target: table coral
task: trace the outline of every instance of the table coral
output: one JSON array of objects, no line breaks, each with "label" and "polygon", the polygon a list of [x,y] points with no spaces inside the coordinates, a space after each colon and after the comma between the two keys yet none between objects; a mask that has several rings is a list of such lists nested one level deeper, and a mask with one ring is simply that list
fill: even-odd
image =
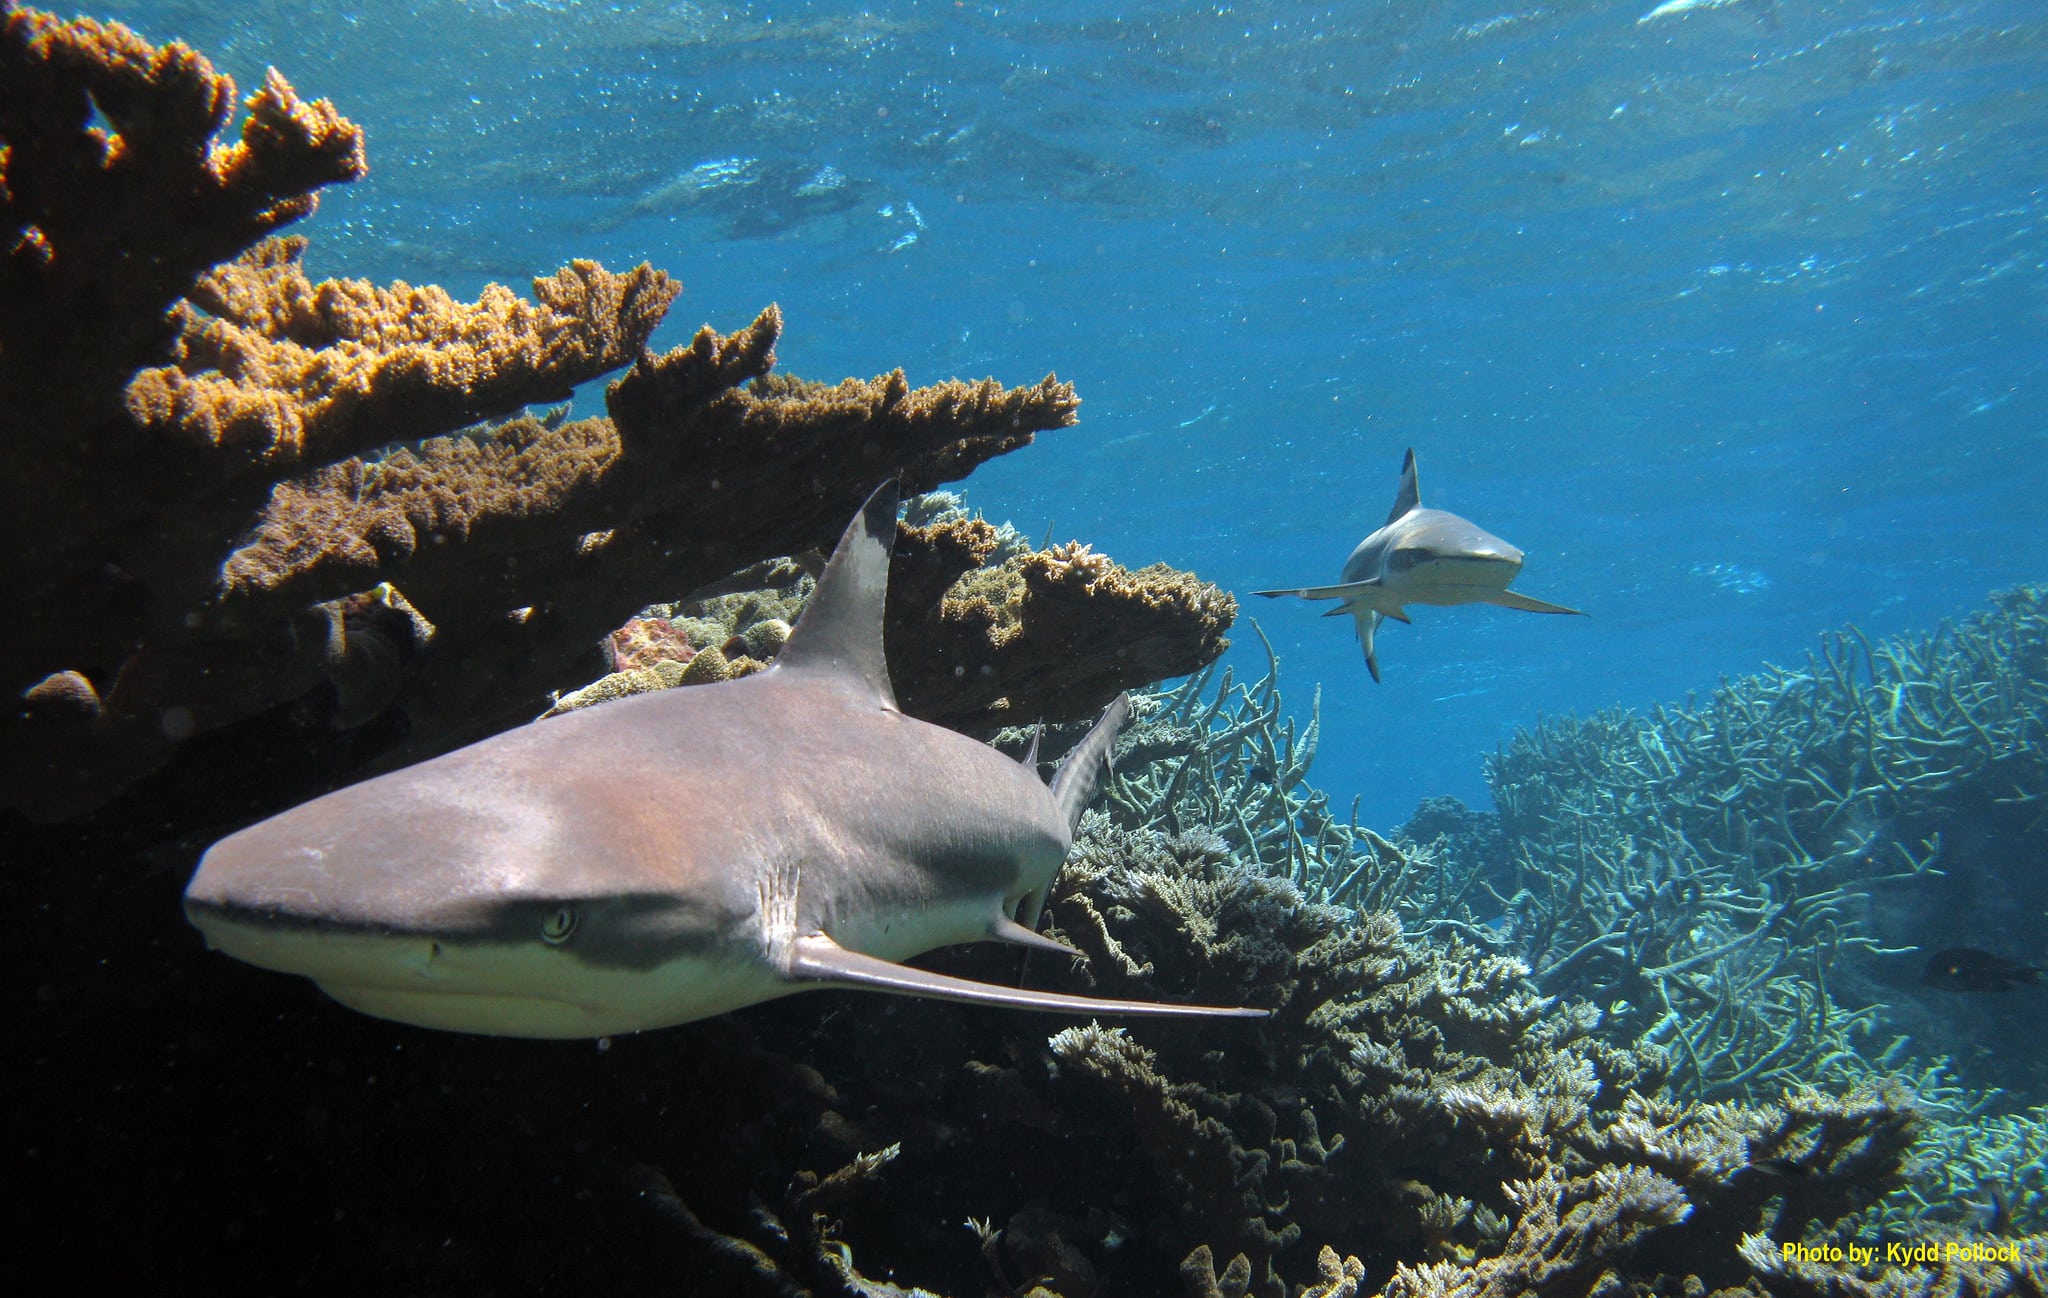
[{"label": "table coral", "polygon": [[493,283],[472,303],[458,302],[437,285],[379,287],[358,280],[311,281],[303,271],[304,238],[272,238],[201,276],[171,313],[178,332],[167,364],[140,369],[125,391],[133,422],[151,434],[215,449],[232,471],[329,460],[377,446],[413,441],[525,404],[567,399],[576,384],[631,363],[682,287],[646,264],[619,276],[581,259],[533,283],[534,302]]},{"label": "table coral", "polygon": [[239,141],[218,141],[235,107],[235,84],[195,51],[177,42],[155,47],[118,23],[69,21],[0,0],[0,282],[0,390],[8,394],[14,437],[54,448],[117,413],[126,378],[155,357],[177,331],[171,308],[200,275],[274,230],[312,213],[320,186],[355,179],[366,171],[362,133],[324,100],[305,104],[274,69],[247,103]]},{"label": "table coral", "polygon": [[[1038,552],[1012,543],[1013,534],[956,510],[932,515],[926,524],[901,524],[893,553],[885,634],[898,703],[908,715],[968,732],[989,734],[1023,716],[1055,722],[1092,721],[1111,698],[1124,691],[1201,666],[1222,653],[1236,604],[1229,595],[1185,572],[1158,565],[1135,574],[1076,542]],[[801,567],[789,561],[761,573],[762,588],[663,608],[692,634],[757,664],[771,659],[799,615],[810,584]],[[645,674],[617,673],[601,691],[564,695],[557,709],[663,685]],[[1102,640],[1101,649],[1076,650],[1075,641]]]},{"label": "table coral", "polygon": [[[302,239],[265,237],[313,209],[317,188],[363,174],[362,135],[325,103],[303,104],[276,73],[250,101],[239,144],[214,143],[230,116],[234,87],[189,48],[150,45],[119,25],[60,21],[8,4],[0,50],[0,233],[8,250],[0,315],[0,398],[16,421],[0,511],[10,588],[44,613],[0,650],[0,684],[25,704],[7,713],[0,800],[40,816],[72,816],[102,804],[209,732],[269,716],[301,751],[322,735],[280,709],[327,690],[329,719],[348,729],[388,715],[370,769],[424,757],[534,715],[594,645],[656,595],[689,591],[766,558],[828,545],[869,489],[886,476],[926,489],[1073,421],[1077,398],[1055,378],[1012,389],[991,379],[914,388],[900,372],[827,386],[771,373],[782,320],[773,307],[729,335],[706,329],[661,357],[644,347],[680,287],[648,265],[615,275],[583,260],[534,281],[532,301],[494,284],[467,304],[435,287],[310,278]],[[606,393],[610,418],[519,417],[477,427],[619,367],[631,367]],[[736,672],[780,643],[767,625],[721,658]],[[1170,593],[1162,576],[1134,587],[1133,599],[1215,605],[1215,592]],[[1032,707],[1037,688],[1014,653],[1017,700]]]}]

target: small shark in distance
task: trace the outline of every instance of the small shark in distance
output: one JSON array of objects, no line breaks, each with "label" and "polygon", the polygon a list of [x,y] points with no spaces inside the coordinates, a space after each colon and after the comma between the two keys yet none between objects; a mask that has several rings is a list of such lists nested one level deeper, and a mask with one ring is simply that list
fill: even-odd
[{"label": "small shark in distance", "polygon": [[329,794],[235,833],[208,849],[185,895],[185,912],[214,948],[257,966],[308,977],[338,1002],[370,1015],[438,1029],[524,1037],[587,1038],[675,1025],[811,988],[840,987],[1069,1014],[1264,1017],[1266,1010],[1096,999],[987,984],[914,969],[897,962],[942,945],[988,940],[1078,954],[1030,927],[1061,865],[1129,706],[1119,697],[1045,785],[1035,764],[896,710],[881,634],[898,490],[892,481],[875,492],[840,540],[795,631],[770,669],[732,681],[638,695],[519,727],[457,751]]},{"label": "small shark in distance", "polygon": [[1522,568],[1523,552],[1461,516],[1421,506],[1413,448],[1406,452],[1398,495],[1385,525],[1362,540],[1345,562],[1338,585],[1255,591],[1260,596],[1343,600],[1324,616],[1353,615],[1369,672],[1377,683],[1380,679],[1375,646],[1375,631],[1386,617],[1407,623],[1406,604],[1449,606],[1482,602],[1537,613],[1580,614],[1577,610],[1534,599],[1506,589]]}]

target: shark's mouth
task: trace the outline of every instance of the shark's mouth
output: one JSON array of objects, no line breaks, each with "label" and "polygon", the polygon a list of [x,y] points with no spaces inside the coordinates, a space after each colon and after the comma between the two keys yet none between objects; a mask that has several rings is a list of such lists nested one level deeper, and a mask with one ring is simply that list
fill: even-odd
[{"label": "shark's mouth", "polygon": [[601,1008],[550,997],[483,993],[427,987],[401,987],[387,984],[318,982],[320,989],[343,1006],[374,1017],[435,1029],[530,1038],[592,1038],[636,1029],[637,1024],[621,1023]]}]

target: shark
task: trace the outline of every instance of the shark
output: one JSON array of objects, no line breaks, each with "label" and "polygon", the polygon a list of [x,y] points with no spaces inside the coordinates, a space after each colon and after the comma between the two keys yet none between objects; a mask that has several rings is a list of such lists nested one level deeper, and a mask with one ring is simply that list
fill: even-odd
[{"label": "shark", "polygon": [[1381,680],[1374,634],[1387,617],[1407,624],[1406,604],[1447,606],[1484,603],[1536,613],[1582,615],[1580,611],[1533,598],[1507,589],[1521,570],[1524,552],[1461,516],[1421,505],[1414,450],[1406,451],[1396,498],[1385,524],[1361,541],[1346,560],[1338,584],[1256,591],[1261,596],[1343,601],[1323,616],[1353,616],[1368,669],[1375,683]]},{"label": "shark", "polygon": [[464,748],[327,794],[229,835],[205,851],[184,895],[185,913],[213,949],[262,968],[305,977],[347,1008],[424,1028],[531,1038],[602,1037],[681,1024],[811,988],[849,988],[1070,1015],[1265,1016],[1265,1009],[1106,999],[985,983],[917,969],[901,962],[936,947],[988,940],[1078,957],[1034,926],[1130,706],[1119,696],[1046,782],[1032,750],[1020,762],[975,739],[907,716],[897,708],[883,655],[883,614],[899,492],[893,480],[875,491],[840,539],[797,626],[770,669],[739,679],[637,695],[517,727]]}]

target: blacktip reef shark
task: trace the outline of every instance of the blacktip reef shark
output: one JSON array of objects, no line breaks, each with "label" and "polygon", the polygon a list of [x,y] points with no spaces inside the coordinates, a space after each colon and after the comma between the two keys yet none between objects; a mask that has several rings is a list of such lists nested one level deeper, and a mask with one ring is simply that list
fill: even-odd
[{"label": "blacktip reef shark", "polygon": [[264,968],[305,976],[342,1004],[374,1016],[433,1028],[520,1037],[594,1037],[679,1024],[810,988],[840,987],[1082,1015],[1264,1016],[1265,1010],[1106,1000],[986,984],[909,968],[898,961],[939,946],[989,939],[1077,955],[1030,927],[1064,858],[1129,706],[1119,697],[1045,785],[1035,764],[897,711],[886,669],[881,631],[898,492],[893,481],[875,492],[840,540],[795,631],[769,670],[736,680],[633,696],[520,727],[443,756],[326,795],[231,835],[208,849],[184,897],[187,915],[215,949]]},{"label": "blacktip reef shark", "polygon": [[1506,589],[1520,572],[1524,552],[1459,515],[1421,506],[1413,448],[1406,452],[1398,493],[1386,523],[1359,543],[1345,562],[1338,585],[1253,592],[1262,596],[1344,601],[1323,616],[1353,615],[1369,672],[1377,683],[1380,679],[1375,646],[1375,631],[1386,617],[1407,623],[1406,604],[1449,606],[1482,602],[1537,613],[1576,614],[1580,611],[1535,599]]}]

